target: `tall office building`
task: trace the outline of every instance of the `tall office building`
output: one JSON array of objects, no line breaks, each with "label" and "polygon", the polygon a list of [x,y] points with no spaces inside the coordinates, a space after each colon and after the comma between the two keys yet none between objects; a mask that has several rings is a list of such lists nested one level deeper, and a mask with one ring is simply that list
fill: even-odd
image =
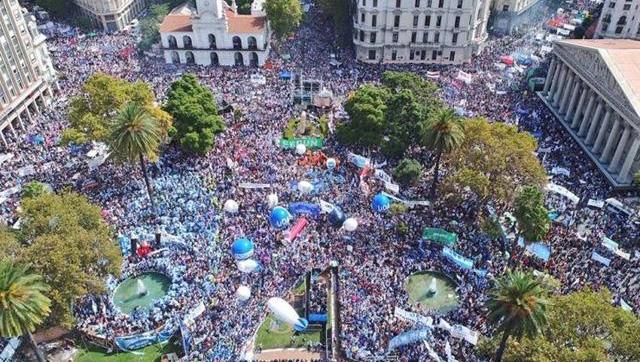
[{"label": "tall office building", "polygon": [[596,29],[595,38],[627,38],[640,40],[640,0],[605,0],[601,13],[600,19]]},{"label": "tall office building", "polygon": [[50,101],[52,97],[51,85],[55,85],[55,73],[46,46],[44,35],[38,32],[35,20],[26,10],[19,5],[17,0],[0,0],[0,10],[2,14],[0,29],[0,87],[0,139],[6,148],[10,140],[11,136],[15,139],[21,129],[25,129],[27,122],[34,122],[35,118]]},{"label": "tall office building", "polygon": [[91,18],[98,24],[102,26],[107,31],[117,31],[121,30],[129,24],[146,6],[146,0],[73,0],[79,6],[82,13]]},{"label": "tall office building", "polygon": [[468,61],[472,55],[480,51],[487,37],[487,23],[490,13],[491,0],[357,0],[353,17],[354,31],[353,38],[356,51],[356,56],[359,61],[371,63],[423,63],[456,64]]}]

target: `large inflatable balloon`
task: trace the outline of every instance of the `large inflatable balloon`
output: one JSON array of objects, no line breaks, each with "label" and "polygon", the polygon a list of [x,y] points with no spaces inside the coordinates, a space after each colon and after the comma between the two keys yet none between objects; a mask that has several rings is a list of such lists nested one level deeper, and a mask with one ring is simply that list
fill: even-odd
[{"label": "large inflatable balloon", "polygon": [[297,144],[295,150],[296,148],[296,153],[299,155],[304,155],[306,151],[306,146],[303,144]]},{"label": "large inflatable balloon", "polygon": [[246,238],[237,238],[232,245],[232,253],[234,257],[238,260],[242,260],[250,258],[254,252],[254,245],[252,241]]},{"label": "large inflatable balloon", "polygon": [[237,299],[241,301],[245,301],[249,299],[251,296],[251,291],[249,287],[242,285],[237,288],[236,295]]},{"label": "large inflatable balloon", "polygon": [[237,213],[239,208],[239,206],[237,202],[231,199],[230,199],[225,202],[224,207],[225,212],[232,213]]},{"label": "large inflatable balloon", "polygon": [[270,218],[270,223],[272,227],[279,228],[283,228],[289,225],[291,218],[291,214],[285,208],[281,207],[276,207],[271,211]]},{"label": "large inflatable balloon", "polygon": [[379,193],[373,198],[371,206],[374,212],[383,212],[388,210],[390,206],[390,201],[389,197],[381,193]]},{"label": "large inflatable balloon", "polygon": [[267,196],[267,203],[269,208],[271,209],[278,205],[278,198],[277,194],[273,193]]},{"label": "large inflatable balloon", "polygon": [[356,230],[358,226],[358,221],[354,218],[349,218],[347,219],[346,219],[342,226],[346,231],[351,232]]},{"label": "large inflatable balloon", "polygon": [[326,166],[328,170],[332,170],[336,168],[337,164],[337,161],[333,158],[328,158],[326,161]]},{"label": "large inflatable balloon", "polygon": [[340,227],[345,221],[346,217],[344,213],[340,208],[336,206],[333,209],[329,214],[328,216],[328,220],[332,225],[336,227]]},{"label": "large inflatable balloon", "polygon": [[297,187],[298,191],[306,194],[312,192],[314,187],[313,186],[309,181],[308,181],[303,180],[298,182]]},{"label": "large inflatable balloon", "polygon": [[237,265],[239,270],[244,273],[250,273],[256,270],[258,266],[258,262],[253,259],[246,259],[244,260],[238,261]]},{"label": "large inflatable balloon", "polygon": [[276,319],[289,325],[299,332],[303,331],[308,327],[308,322],[305,318],[300,318],[298,314],[292,306],[283,299],[274,297],[269,299],[267,303],[268,307],[273,314]]}]

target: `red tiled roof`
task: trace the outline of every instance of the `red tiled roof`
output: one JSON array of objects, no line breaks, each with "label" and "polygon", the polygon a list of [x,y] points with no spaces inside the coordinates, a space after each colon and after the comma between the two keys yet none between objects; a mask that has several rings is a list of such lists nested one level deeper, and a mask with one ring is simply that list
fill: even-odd
[{"label": "red tiled roof", "polygon": [[192,30],[191,15],[186,15],[170,14],[165,17],[163,21],[160,25],[160,32],[191,32]]},{"label": "red tiled roof", "polygon": [[235,14],[232,10],[228,9],[227,12],[228,25],[228,29],[229,33],[259,33],[263,32],[266,25],[266,17],[262,16],[245,15],[241,15]]}]

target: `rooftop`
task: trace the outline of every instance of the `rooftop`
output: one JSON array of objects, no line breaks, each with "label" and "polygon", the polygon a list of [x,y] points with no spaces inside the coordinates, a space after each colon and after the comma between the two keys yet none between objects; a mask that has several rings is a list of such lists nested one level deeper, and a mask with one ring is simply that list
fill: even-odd
[{"label": "rooftop", "polygon": [[234,13],[231,9],[227,9],[228,29],[229,33],[259,33],[265,30],[266,19],[264,16],[241,15]]},{"label": "rooftop", "polygon": [[196,10],[190,2],[187,2],[175,8],[165,17],[160,25],[160,32],[192,32],[192,23],[191,16],[196,13]]}]

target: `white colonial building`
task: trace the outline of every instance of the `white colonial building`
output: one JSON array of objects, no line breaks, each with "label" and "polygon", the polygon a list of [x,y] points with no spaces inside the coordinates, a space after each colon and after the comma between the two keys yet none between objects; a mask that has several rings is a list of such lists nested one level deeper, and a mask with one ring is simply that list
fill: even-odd
[{"label": "white colonial building", "polygon": [[458,64],[469,61],[472,55],[480,51],[487,37],[486,27],[490,12],[491,0],[356,0],[357,4],[353,19],[354,31],[353,37],[357,60],[369,63],[421,63]]},{"label": "white colonial building", "polygon": [[166,63],[185,64],[240,66],[244,65],[259,66],[263,65],[268,57],[269,47],[269,29],[267,20],[261,9],[252,9],[252,15],[238,15],[236,6],[229,6],[222,0],[196,0],[196,8],[189,1],[174,9],[165,18],[160,26],[161,43]]},{"label": "white colonial building", "polygon": [[615,187],[630,187],[634,175],[640,168],[640,42],[626,39],[616,40],[602,39],[600,40],[565,40],[555,43],[544,89],[539,95],[568,132]]},{"label": "white colonial building", "polygon": [[595,38],[623,38],[640,39],[640,0],[605,0],[601,13],[600,19],[596,29]]}]

